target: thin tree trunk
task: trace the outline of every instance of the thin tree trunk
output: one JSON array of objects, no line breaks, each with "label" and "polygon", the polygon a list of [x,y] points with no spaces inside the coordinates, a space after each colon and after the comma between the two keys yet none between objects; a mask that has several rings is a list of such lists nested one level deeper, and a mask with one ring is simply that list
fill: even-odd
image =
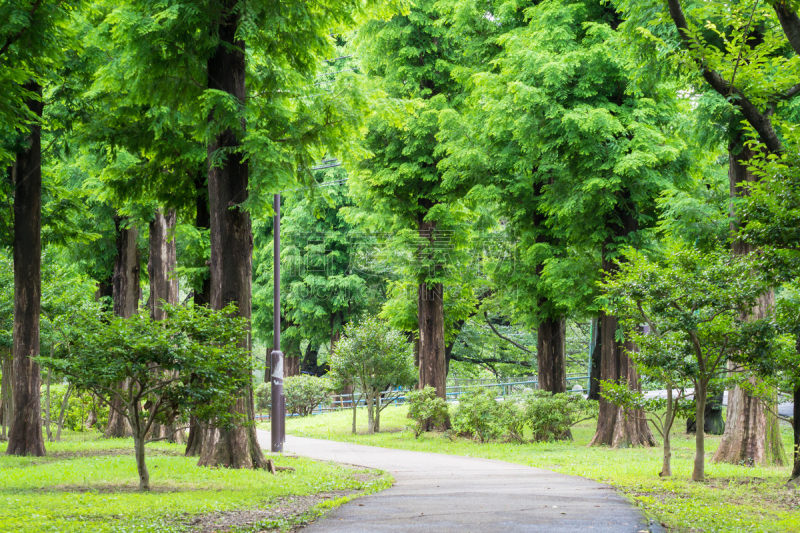
[{"label": "thin tree trunk", "polygon": [[663,462],[662,469],[660,476],[665,477],[669,477],[672,475],[671,466],[671,442],[670,435],[672,426],[673,414],[673,393],[671,384],[667,383],[667,402],[666,411],[664,419],[663,432],[663,437],[664,441],[663,446]]},{"label": "thin tree trunk", "polygon": [[70,382],[62,400],[59,418],[58,421],[56,437],[56,441],[60,441],[62,429],[69,398],[73,389],[73,386]]},{"label": "thin tree trunk", "polygon": [[2,401],[2,413],[0,413],[2,417],[2,440],[7,440],[8,436],[7,428],[10,424],[13,411],[13,396],[12,392],[13,382],[13,358],[9,349],[4,348],[0,348],[0,363],[2,366],[2,379],[0,382],[0,401]]},{"label": "thin tree trunk", "polygon": [[[589,445],[604,445],[623,448],[635,446],[655,446],[655,441],[642,411],[633,410],[630,416],[626,416],[624,409],[601,397],[599,404],[600,408],[596,433]],[[638,374],[633,363],[624,350],[634,351],[635,347],[630,341],[619,343],[615,338],[619,323],[617,317],[601,313],[600,318],[602,353],[601,380],[619,383],[626,383],[631,390],[641,391]]]},{"label": "thin tree trunk", "polygon": [[[14,408],[7,450],[7,455],[21,455],[44,456],[46,452],[42,430],[40,395],[41,378],[39,364],[31,358],[39,355],[40,338],[41,283],[41,126],[36,123],[31,125],[25,148],[18,153],[15,166],[14,187],[14,239],[13,254],[14,258],[13,381],[13,402]],[[42,89],[36,82],[30,82],[24,87],[40,98],[28,100],[26,104],[37,117],[42,117],[43,105],[41,101]]]},{"label": "thin tree trunk", "polygon": [[[50,391],[51,379],[51,371],[48,367],[47,373],[46,386],[46,394],[45,417],[45,423],[47,439],[49,442],[53,442],[53,435],[51,427],[51,395]],[[51,346],[51,357],[53,357],[53,350]]]},{"label": "thin tree trunk", "polygon": [[[140,259],[137,244],[138,231],[135,226],[125,227],[127,220],[115,215],[114,220],[117,233],[116,243],[117,251],[114,264],[113,287],[113,311],[115,315],[125,318],[131,318],[138,310],[140,283]],[[126,418],[118,413],[125,408],[118,398],[112,398],[112,403],[116,409],[110,409],[108,423],[104,433],[105,438],[116,438],[129,437],[133,435],[130,424]]]},{"label": "thin tree trunk", "polygon": [[[705,431],[697,430],[695,442],[696,446],[693,470],[692,475],[692,480],[698,482],[704,480],[704,473],[705,451],[704,445]],[[698,428],[703,428],[705,420],[705,405],[707,397],[707,383],[701,380],[696,386],[695,394],[696,406],[696,411],[695,415]]]},{"label": "thin tree trunk", "polygon": [[376,395],[375,406],[375,415],[373,433],[380,433],[380,417],[382,406],[382,398],[380,390]]},{"label": "thin tree trunk", "polygon": [[[777,417],[764,407],[761,401],[751,396],[744,390],[738,386],[729,392],[727,418],[721,443],[711,461],[738,464],[784,465],[787,461]],[[748,168],[748,161],[755,156],[754,152],[744,145],[740,138],[738,143],[733,143],[729,155],[729,180],[731,200],[731,234],[736,235],[740,224],[733,200],[748,194],[747,184],[755,183],[758,178]],[[774,292],[770,292],[761,297],[750,315],[754,319],[764,318],[774,305]],[[749,244],[735,238],[732,249],[735,255],[747,255],[754,251]],[[751,378],[751,382],[755,384],[757,378]]]},{"label": "thin tree trunk", "polygon": [[566,320],[562,318],[556,319],[548,318],[540,323],[538,328],[537,345],[538,381],[539,389],[554,393],[561,393],[566,392]]},{"label": "thin tree trunk", "polygon": [[357,433],[357,424],[356,426],[357,418],[357,405],[360,400],[360,396],[357,402],[355,396],[355,388],[352,395],[352,407],[353,411],[352,426],[352,433],[355,434]]},{"label": "thin tree trunk", "polygon": [[135,456],[138,474],[139,476],[139,491],[150,491],[150,485],[149,472],[146,464],[145,455],[145,437],[141,433],[137,427],[134,431],[134,437]]},{"label": "thin tree trunk", "polygon": [[[241,205],[248,198],[248,166],[240,150],[245,128],[244,117],[239,126],[220,132],[208,147],[209,174],[208,179],[211,220],[211,308],[219,310],[232,303],[238,305],[238,315],[250,321],[251,315],[252,237],[249,214]],[[207,66],[209,88],[230,94],[240,106],[244,106],[246,99],[245,73],[246,69],[245,42],[236,35],[242,14],[238,0],[226,0],[221,6],[217,26],[220,43],[209,58]],[[203,466],[224,466],[236,468],[265,467],[266,461],[257,439],[255,424],[228,429],[212,428],[206,436],[211,438],[199,464]],[[249,388],[235,403],[234,412],[244,415],[246,423],[254,423],[253,390]],[[227,120],[222,115],[230,112],[221,107],[214,107],[208,117],[210,123]],[[224,158],[216,163],[211,162],[219,150],[225,150]],[[246,336],[240,344],[249,349],[249,340]]]},{"label": "thin tree trunk", "polygon": [[368,417],[367,432],[370,434],[374,433],[374,392],[371,390],[367,392],[367,413]]}]

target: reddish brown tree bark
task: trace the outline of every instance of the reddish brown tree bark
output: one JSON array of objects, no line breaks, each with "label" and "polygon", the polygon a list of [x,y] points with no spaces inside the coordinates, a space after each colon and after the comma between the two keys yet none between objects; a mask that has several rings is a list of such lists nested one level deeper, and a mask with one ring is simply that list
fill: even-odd
[{"label": "reddish brown tree bark", "polygon": [[[761,401],[749,395],[745,390],[738,386],[729,392],[726,425],[720,445],[712,458],[712,462],[725,462],[733,464],[769,464],[784,465],[787,460],[777,418]],[[732,200],[747,194],[746,184],[758,180],[747,167],[747,163],[755,154],[747,147],[734,144],[729,157],[729,171],[730,193]],[[771,291],[760,299],[750,316],[755,319],[763,318],[774,305],[774,293]],[[734,239],[733,253],[739,255],[748,255],[753,251],[751,245]],[[739,229],[733,202],[731,206],[731,232],[735,235]],[[755,378],[751,378],[751,382],[755,383]]]},{"label": "reddish brown tree bark", "polygon": [[[18,153],[13,174],[14,190],[14,314],[13,325],[13,409],[7,454],[41,456],[46,455],[42,430],[40,395],[41,380],[39,364],[31,358],[39,355],[40,339],[41,277],[41,125],[31,124],[25,148]],[[26,102],[31,111],[38,117],[42,117],[41,87],[32,81],[24,87],[39,97]]]},{"label": "reddish brown tree bark", "polygon": [[[597,429],[590,445],[605,445],[614,447],[655,446],[655,441],[652,432],[644,418],[644,413],[639,410],[626,410],[602,398],[602,385],[600,389],[599,412]],[[630,341],[621,342],[617,340],[619,325],[618,317],[601,313],[598,320],[598,341],[600,345],[600,381],[612,381],[618,383],[626,383],[631,390],[641,391],[641,385],[634,363],[627,354],[626,350],[633,352],[637,347]],[[638,225],[630,206],[626,205],[629,201],[628,194],[618,202],[617,211],[619,221],[615,231],[615,237],[626,237],[638,230]],[[611,257],[609,246],[614,240],[610,238],[602,248],[602,270],[609,273],[616,271],[618,267]]]},{"label": "reddish brown tree bark", "polygon": [[554,393],[562,393],[567,391],[566,374],[566,320],[548,318],[539,324],[537,338],[538,389]]},{"label": "reddish brown tree bark", "polygon": [[[140,258],[136,242],[139,233],[135,226],[126,227],[127,220],[115,215],[117,254],[115,258],[112,282],[113,288],[113,311],[115,315],[125,318],[131,318],[138,310],[140,286]],[[132,429],[126,418],[117,413],[125,408],[119,400],[113,399],[108,421],[104,434],[105,438],[119,438],[133,436]]]},{"label": "reddish brown tree bark", "polygon": [[[177,218],[175,210],[170,210],[165,213],[158,209],[149,225],[149,251],[148,274],[150,282],[150,294],[148,306],[152,320],[163,320],[166,316],[162,303],[174,305],[178,303],[178,279],[175,273],[177,266],[177,252],[174,232]],[[151,438],[166,438],[175,443],[182,443],[186,440],[183,431],[177,431],[174,424],[165,424],[154,423],[151,427]]]},{"label": "reddish brown tree bark", "polygon": [[[644,413],[637,410],[626,410],[604,399],[601,394],[597,431],[589,445],[605,445],[615,447],[652,446],[656,444],[651,431],[644,418]],[[601,349],[601,381],[626,382],[631,390],[642,390],[634,363],[625,352],[626,349],[631,351],[635,350],[635,345],[628,341],[621,343],[615,339],[619,323],[617,317],[601,313],[599,320]]]},{"label": "reddish brown tree bark", "polygon": [[[239,315],[249,320],[251,316],[252,239],[249,214],[240,206],[248,197],[248,167],[240,151],[241,139],[245,129],[244,118],[239,128],[222,131],[208,147],[209,163],[218,150],[226,150],[225,158],[217,165],[209,164],[208,184],[211,220],[211,308],[220,310],[231,303],[237,304]],[[243,106],[246,98],[245,75],[245,42],[235,36],[242,16],[236,0],[227,0],[219,14],[218,34],[221,41],[207,63],[208,88],[226,92]],[[211,427],[204,436],[204,450],[199,462],[201,466],[224,466],[236,468],[264,467],[266,461],[258,442],[254,425],[247,427],[240,426],[229,430]],[[251,386],[236,402],[234,409],[250,423],[254,420],[253,392]],[[225,112],[220,109],[213,109],[209,118],[210,123],[215,120],[214,114]],[[242,339],[242,344],[249,347],[249,339]]]}]

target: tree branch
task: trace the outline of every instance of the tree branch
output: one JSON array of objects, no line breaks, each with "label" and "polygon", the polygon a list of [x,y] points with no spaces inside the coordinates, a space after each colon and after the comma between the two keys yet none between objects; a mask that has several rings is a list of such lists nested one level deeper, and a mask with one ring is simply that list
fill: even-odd
[{"label": "tree branch", "polygon": [[[30,28],[30,24],[22,28],[15,34],[8,38],[0,50],[0,56],[2,56],[14,42],[21,38],[25,31]],[[40,6],[43,0],[37,0],[32,7],[31,11],[29,13],[29,23],[31,22],[37,10]]]},{"label": "tree branch", "polygon": [[[761,113],[755,105],[737,88],[728,83],[719,73],[708,66],[705,59],[697,58],[698,65],[706,82],[723,97],[732,99],[734,104],[758,134],[760,139],[771,153],[783,153],[783,144],[776,134],[768,115]],[[680,0],[668,0],[669,12],[679,34],[686,47],[690,49],[693,42],[690,30],[681,6]]]},{"label": "tree branch", "polygon": [[800,18],[787,4],[786,0],[779,0],[774,2],[773,7],[783,30],[790,44],[796,53],[800,55]]},{"label": "tree branch", "polygon": [[484,314],[487,323],[494,333],[499,337],[504,340],[508,342],[527,353],[532,354],[536,354],[530,350],[498,332],[494,325],[489,321],[488,314],[485,310]]},{"label": "tree branch", "polygon": [[534,367],[531,363],[524,361],[513,361],[496,358],[485,358],[477,359],[452,355],[451,359],[456,361],[465,362],[476,364],[489,364],[493,363],[510,364],[517,365],[529,368]]}]

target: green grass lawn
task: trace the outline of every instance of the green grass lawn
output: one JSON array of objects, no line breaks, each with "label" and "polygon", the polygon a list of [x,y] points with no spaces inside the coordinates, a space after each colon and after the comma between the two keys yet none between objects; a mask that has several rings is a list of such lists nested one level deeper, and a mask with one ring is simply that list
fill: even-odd
[{"label": "green grass lawn", "polygon": [[73,531],[156,532],[191,531],[198,528],[191,524],[213,513],[263,509],[277,505],[289,509],[294,498],[328,492],[330,498],[301,517],[278,517],[245,527],[240,524],[235,531],[289,528],[300,519],[309,520],[321,510],[345,502],[353,491],[371,492],[391,485],[391,478],[384,473],[371,474],[351,468],[299,458],[278,457],[275,464],[295,467],[296,472],[281,472],[274,476],[264,470],[241,470],[196,467],[197,459],[183,457],[183,446],[166,443],[153,443],[147,447],[152,493],[139,493],[132,439],[104,440],[96,433],[68,433],[62,442],[46,444],[48,455],[42,458],[5,456],[6,443],[0,443],[0,531],[19,532]]},{"label": "green grass lawn", "polygon": [[[574,442],[523,444],[497,442],[482,444],[461,438],[451,439],[440,433],[425,434],[415,439],[413,433],[404,429],[408,421],[405,406],[386,408],[381,417],[382,433],[373,435],[351,435],[352,411],[286,420],[286,432],[291,435],[328,439],[368,445],[502,460],[585,477],[613,485],[642,507],[648,515],[678,532],[800,532],[800,492],[785,487],[789,472],[789,467],[751,467],[706,463],[707,482],[695,483],[690,481],[694,451],[694,436],[684,434],[685,420],[677,421],[673,437],[673,478],[663,479],[659,477],[662,459],[662,448],[613,449],[587,446],[595,431],[595,421],[582,423],[573,429]],[[706,457],[710,459],[719,444],[720,437],[708,436],[706,440]],[[787,452],[791,450],[791,434],[788,426],[783,428]],[[360,431],[366,431],[366,415],[362,410],[359,414]]]}]

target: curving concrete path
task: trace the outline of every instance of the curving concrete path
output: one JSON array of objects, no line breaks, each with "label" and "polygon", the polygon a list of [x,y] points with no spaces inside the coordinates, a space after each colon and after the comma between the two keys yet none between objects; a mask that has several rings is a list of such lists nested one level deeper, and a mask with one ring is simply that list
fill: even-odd
[{"label": "curving concrete path", "polygon": [[[323,440],[287,436],[284,451],[316,459],[386,470],[397,480],[393,487],[379,493],[355,500],[329,513],[303,530],[312,533],[411,532],[460,533],[499,532],[584,532],[633,533],[650,531],[648,522],[640,511],[611,487],[582,478],[494,460],[389,449]],[[258,431],[261,444],[270,443],[269,432]]]}]

